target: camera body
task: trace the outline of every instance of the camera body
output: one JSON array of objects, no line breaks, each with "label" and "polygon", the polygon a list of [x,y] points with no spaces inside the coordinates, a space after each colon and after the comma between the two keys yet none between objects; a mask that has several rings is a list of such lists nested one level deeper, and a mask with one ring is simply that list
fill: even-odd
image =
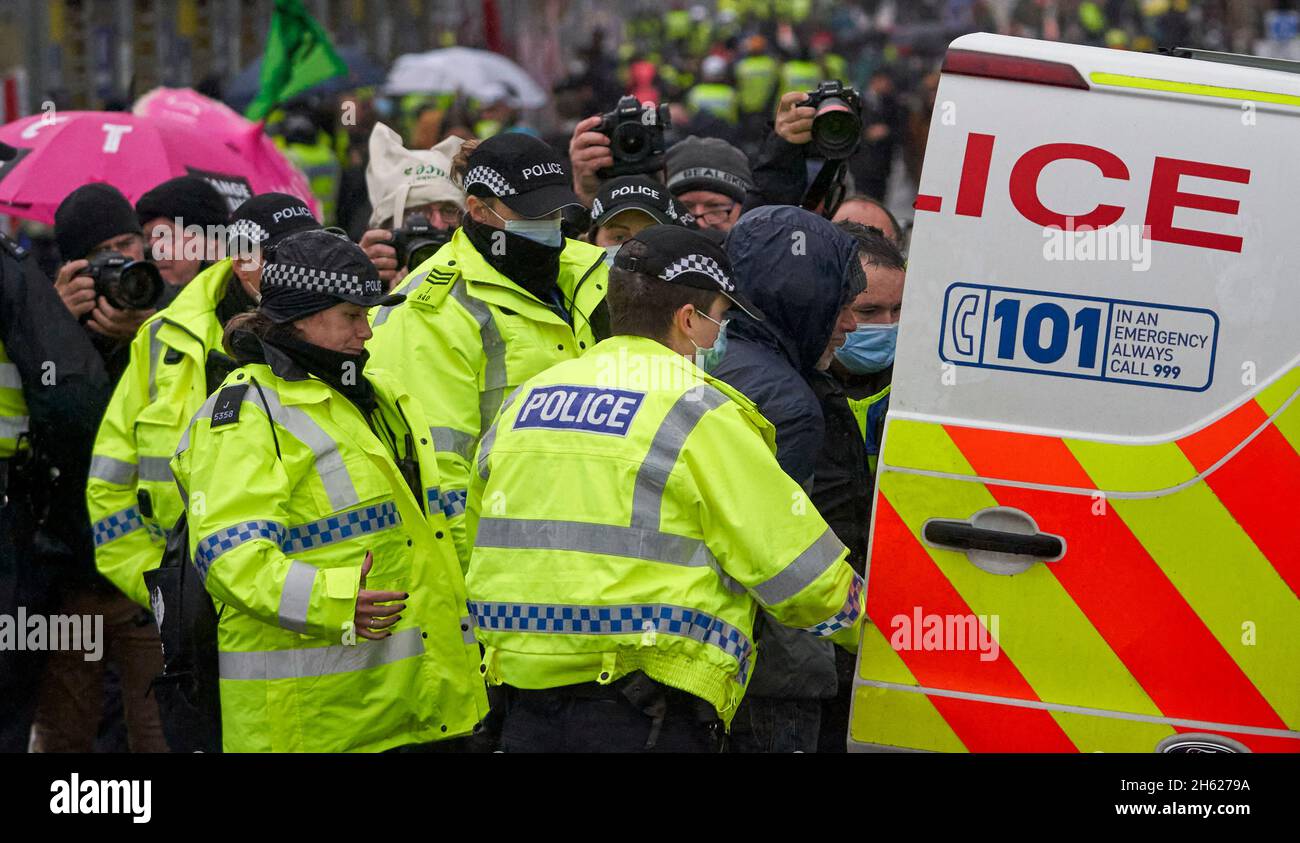
[{"label": "camera body", "polygon": [[413,269],[422,264],[450,240],[451,230],[435,228],[426,215],[411,212],[404,220],[402,227],[393,231],[390,242],[397,254],[397,266]]},{"label": "camera body", "polygon": [[162,298],[165,290],[165,283],[157,267],[151,262],[133,260],[117,252],[104,252],[90,259],[88,267],[77,274],[92,277],[96,295],[104,297],[115,309],[147,310],[156,307]]},{"label": "camera body", "polygon": [[838,80],[822,81],[816,89],[808,94],[808,98],[797,104],[802,107],[812,107],[817,110],[813,120],[812,142],[821,156],[827,160],[842,160],[849,157],[858,148],[862,135],[861,98],[857,91]]},{"label": "camera body", "polygon": [[612,111],[603,115],[596,130],[610,138],[610,147],[614,162],[613,166],[604,168],[597,172],[598,177],[605,179],[628,175],[655,173],[664,167],[665,129],[672,127],[667,104],[656,107],[639,103],[634,96],[623,96]]}]

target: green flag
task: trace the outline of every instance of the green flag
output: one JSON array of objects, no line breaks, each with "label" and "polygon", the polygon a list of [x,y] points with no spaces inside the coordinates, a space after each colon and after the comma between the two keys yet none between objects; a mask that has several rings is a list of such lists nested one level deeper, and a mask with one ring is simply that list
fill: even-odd
[{"label": "green flag", "polygon": [[347,66],[334,49],[326,32],[303,6],[301,0],[276,0],[262,66],[259,93],[244,112],[249,119],[260,120],[280,103],[328,79],[348,73]]}]

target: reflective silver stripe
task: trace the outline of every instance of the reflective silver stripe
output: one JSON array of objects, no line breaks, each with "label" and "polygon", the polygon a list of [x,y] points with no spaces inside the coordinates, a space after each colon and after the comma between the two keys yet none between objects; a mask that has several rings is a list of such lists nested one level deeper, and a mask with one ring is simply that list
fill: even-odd
[{"label": "reflective silver stripe", "polygon": [[142,456],[139,460],[139,476],[142,481],[171,482],[173,478],[170,466],[170,457],[154,457]]},{"label": "reflective silver stripe", "polygon": [[421,631],[418,627],[404,630],[382,640],[359,639],[356,645],[345,645],[289,650],[248,652],[219,652],[219,677],[224,680],[269,680],[325,676],[371,669],[423,654],[425,650]]},{"label": "reflective silver stripe", "polygon": [[149,354],[148,377],[148,392],[150,403],[157,399],[156,377],[158,362],[158,357],[161,351],[162,344],[157,335],[163,323],[160,318],[149,326]]},{"label": "reflective silver stripe", "polygon": [[278,610],[279,623],[284,628],[300,633],[307,633],[307,617],[317,569],[313,566],[293,559],[290,568],[285,578]]},{"label": "reflective silver stripe", "polygon": [[111,457],[96,454],[92,459],[89,471],[89,477],[117,485],[128,486],[134,486],[137,476],[137,469],[135,464]]},{"label": "reflective silver stripe", "polygon": [[474,631],[473,616],[466,616],[461,618],[460,623],[462,634],[462,639],[465,644],[474,644],[477,640]]},{"label": "reflective silver stripe", "polygon": [[752,588],[751,592],[767,607],[790,599],[812,583],[836,561],[846,548],[829,527],[818,539],[775,576]]},{"label": "reflective silver stripe", "polygon": [[506,346],[489,308],[485,303],[469,295],[463,278],[459,278],[452,288],[449,294],[471,314],[479,326],[485,361],[484,389],[480,396],[480,431],[487,429],[499,410],[508,380],[506,365]]},{"label": "reflective silver stripe", "polygon": [[[481,440],[478,459],[478,471],[481,478],[486,481],[489,475],[488,466],[488,460],[495,441],[497,426],[497,420],[495,418]],[[517,397],[523,386],[519,386],[511,393],[502,404],[500,412],[503,412],[511,406]]]},{"label": "reflective silver stripe", "polygon": [[474,444],[474,436],[461,431],[445,427],[430,427],[430,434],[435,447],[438,451],[446,453],[453,453],[466,459],[470,458]]},{"label": "reflective silver stripe", "polygon": [[262,404],[263,392],[270,407],[262,407],[274,420],[312,450],[315,457],[316,468],[331,504],[337,510],[350,508],[360,504],[360,499],[334,439],[301,409],[283,404],[275,391],[264,385],[254,385],[245,393],[244,401]]},{"label": "reflective silver stripe", "polygon": [[0,439],[16,439],[21,435],[28,432],[29,428],[29,417],[25,416],[0,416]]},{"label": "reflective silver stripe", "polygon": [[[398,289],[393,292],[400,294],[408,295],[427,277],[427,273],[412,273],[411,277]],[[393,309],[399,305],[381,307],[374,320],[372,327],[377,327],[385,322]]]},{"label": "reflective silver stripe", "polygon": [[659,530],[662,501],[667,480],[690,433],[705,413],[726,403],[729,399],[718,390],[705,383],[684,392],[665,416],[638,471],[634,490],[631,526],[654,530]]},{"label": "reflective silver stripe", "polygon": [[482,518],[479,523],[475,546],[538,550],[565,550],[626,557],[690,567],[704,567],[712,564],[712,555],[702,540],[636,527],[625,527],[593,523],[526,519]]},{"label": "reflective silver stripe", "polygon": [[6,362],[0,364],[0,388],[22,389],[22,381],[17,366],[12,363]]}]

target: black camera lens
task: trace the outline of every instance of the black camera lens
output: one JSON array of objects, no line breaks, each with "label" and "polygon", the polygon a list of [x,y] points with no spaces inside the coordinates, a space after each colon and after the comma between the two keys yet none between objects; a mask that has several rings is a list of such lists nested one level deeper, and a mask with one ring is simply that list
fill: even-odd
[{"label": "black camera lens", "polygon": [[647,155],[650,147],[649,139],[643,126],[638,123],[626,123],[619,126],[615,131],[612,143],[617,149],[616,157],[628,161],[635,161],[639,160]]},{"label": "black camera lens", "polygon": [[825,158],[832,160],[845,158],[852,154],[857,147],[863,126],[857,113],[848,103],[837,97],[828,97],[821,102],[814,117],[812,131],[813,140]]},{"label": "black camera lens", "polygon": [[158,270],[153,264],[142,261],[132,261],[122,267],[118,276],[118,281],[109,300],[115,299],[122,304],[114,304],[129,309],[148,309],[154,307],[162,295],[164,283]]}]

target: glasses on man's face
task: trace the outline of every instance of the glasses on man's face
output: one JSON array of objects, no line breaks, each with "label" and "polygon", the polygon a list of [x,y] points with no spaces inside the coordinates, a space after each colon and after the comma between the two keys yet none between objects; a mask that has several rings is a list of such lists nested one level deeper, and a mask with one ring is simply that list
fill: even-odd
[{"label": "glasses on man's face", "polygon": [[725,205],[696,205],[688,206],[688,210],[698,221],[708,224],[712,224],[725,221],[737,204],[733,202]]}]

